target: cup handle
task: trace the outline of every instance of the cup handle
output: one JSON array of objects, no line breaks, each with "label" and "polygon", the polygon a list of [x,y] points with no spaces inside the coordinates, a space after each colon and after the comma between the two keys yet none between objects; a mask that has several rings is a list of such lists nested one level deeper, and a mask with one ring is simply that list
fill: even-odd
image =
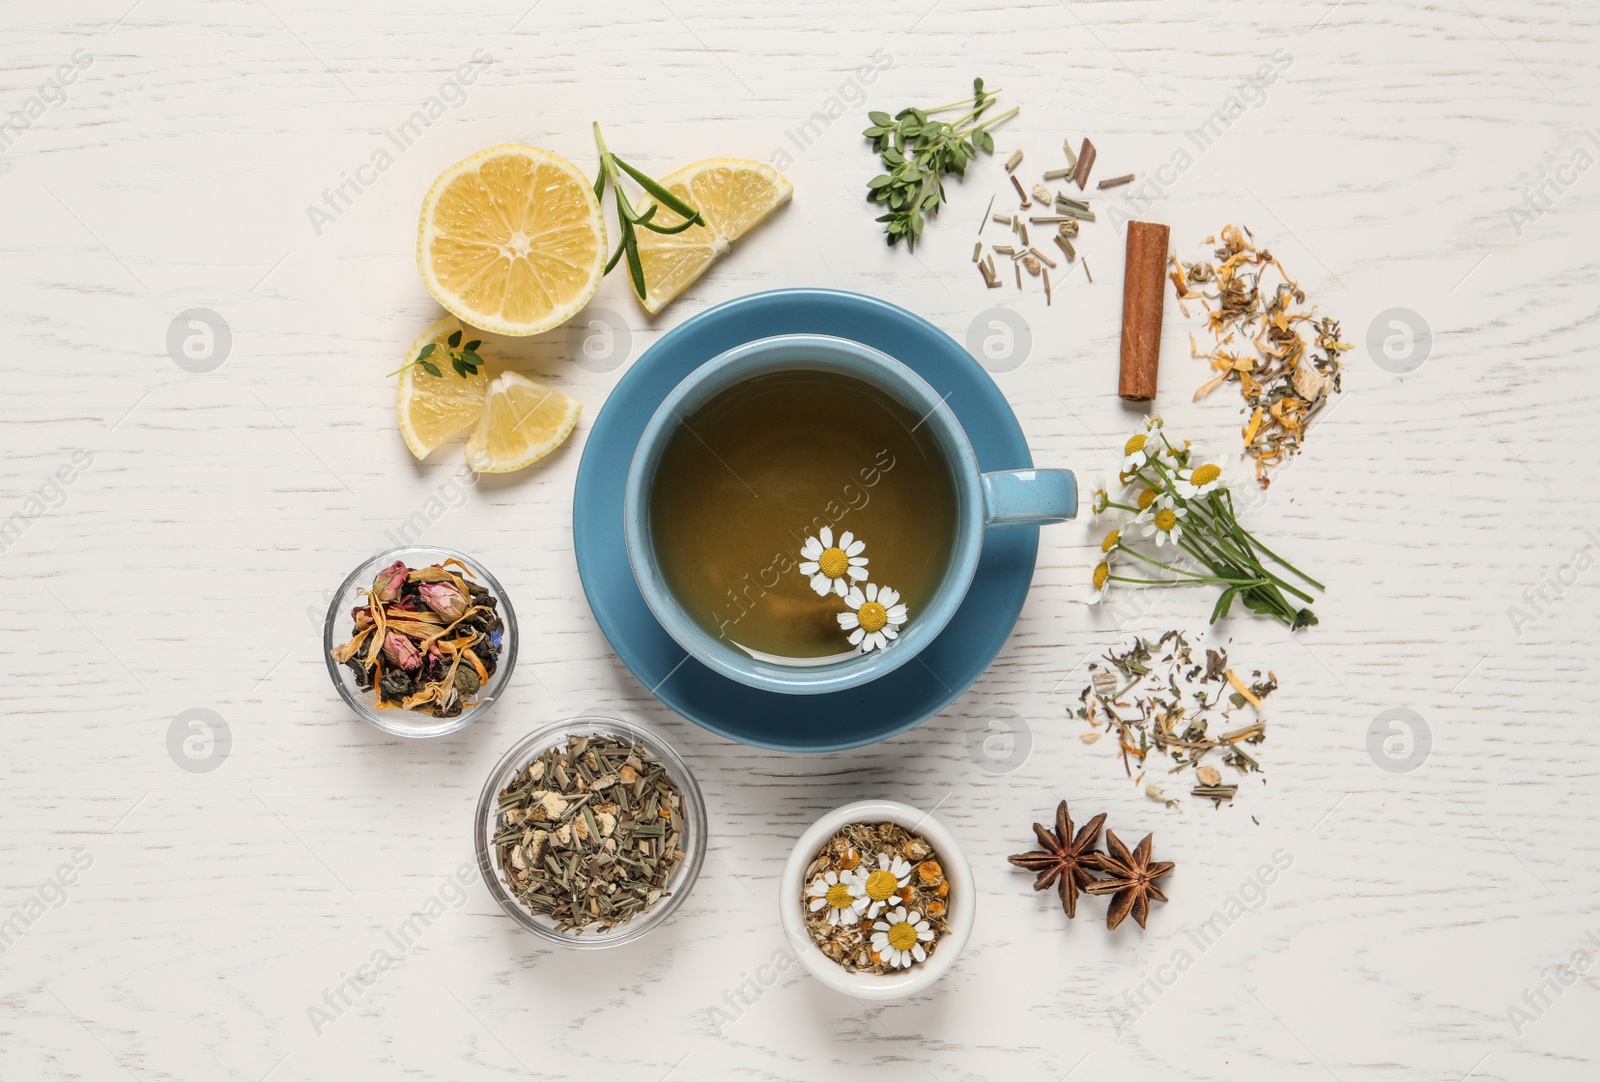
[{"label": "cup handle", "polygon": [[1078,504],[1077,483],[1072,471],[1064,469],[1028,469],[988,472],[981,475],[986,526],[992,528],[1040,525],[1065,521],[1076,517]]}]

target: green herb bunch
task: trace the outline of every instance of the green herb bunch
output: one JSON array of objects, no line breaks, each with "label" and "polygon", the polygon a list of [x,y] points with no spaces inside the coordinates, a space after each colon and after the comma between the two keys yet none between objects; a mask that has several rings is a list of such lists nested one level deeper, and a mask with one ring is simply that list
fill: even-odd
[{"label": "green herb bunch", "polygon": [[477,374],[484,361],[476,351],[482,345],[481,340],[473,340],[462,345],[463,332],[458,328],[448,337],[446,348],[441,352],[435,343],[429,343],[421,349],[416,359],[389,375],[394,377],[412,366],[419,366],[431,376],[442,377],[442,370],[435,361],[441,357],[448,359],[455,372],[463,378]]},{"label": "green herb bunch", "polygon": [[[888,212],[875,220],[885,223],[886,242],[892,247],[903,238],[911,251],[925,228],[926,217],[937,213],[945,198],[942,176],[952,173],[960,178],[979,150],[993,154],[994,142],[989,129],[1018,112],[1018,106],[985,120],[979,119],[996,102],[999,91],[987,91],[981,78],[973,80],[973,98],[924,109],[909,106],[892,117],[880,110],[868,113],[873,124],[863,131],[889,171],[868,181],[868,201],[887,204]],[[953,120],[930,119],[933,115],[963,108],[967,110]]]},{"label": "green herb bunch", "polygon": [[[1319,622],[1310,605],[1315,599],[1305,588],[1324,589],[1323,585],[1274,552],[1239,523],[1228,481],[1219,465],[1200,461],[1188,442],[1169,437],[1159,419],[1152,419],[1126,442],[1119,476],[1125,491],[1115,497],[1102,483],[1093,494],[1092,510],[1096,518],[1116,510],[1132,516],[1106,534],[1101,544],[1102,558],[1092,572],[1093,604],[1102,601],[1115,582],[1144,586],[1209,585],[1221,591],[1209,619],[1213,624],[1227,616],[1235,601],[1294,630]],[[1169,543],[1175,560],[1168,562],[1155,556]],[[1161,576],[1153,578],[1122,574],[1122,568]]]},{"label": "green herb bunch", "polygon": [[[615,198],[619,230],[621,237],[603,272],[609,274],[622,256],[626,255],[630,276],[638,296],[643,301],[647,292],[635,229],[640,226],[659,234],[676,234],[696,225],[705,226],[705,221],[696,209],[677,197],[656,181],[611,153],[604,141],[597,121],[593,130],[600,156],[600,167],[594,186],[595,198],[603,200],[608,178]],[[635,211],[624,191],[621,181],[624,174],[630,177],[658,202],[641,213]],[[653,220],[656,213],[663,205],[685,220],[672,226],[657,223]]]}]

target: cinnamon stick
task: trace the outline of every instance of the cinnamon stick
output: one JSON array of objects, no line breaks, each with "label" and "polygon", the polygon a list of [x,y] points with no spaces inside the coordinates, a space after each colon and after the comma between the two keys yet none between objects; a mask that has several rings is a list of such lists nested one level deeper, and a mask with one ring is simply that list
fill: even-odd
[{"label": "cinnamon stick", "polygon": [[1132,221],[1127,229],[1119,386],[1119,397],[1129,401],[1148,401],[1156,396],[1166,267],[1170,230],[1165,224]]}]

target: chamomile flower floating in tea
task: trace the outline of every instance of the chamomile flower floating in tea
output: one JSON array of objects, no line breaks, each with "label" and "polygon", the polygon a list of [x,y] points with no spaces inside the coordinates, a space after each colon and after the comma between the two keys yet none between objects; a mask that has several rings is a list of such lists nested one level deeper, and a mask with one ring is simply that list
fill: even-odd
[{"label": "chamomile flower floating in tea", "polygon": [[936,936],[922,914],[901,906],[889,912],[884,919],[873,924],[874,932],[871,942],[873,950],[886,960],[892,968],[909,968],[913,962],[924,962],[928,955],[923,944],[932,942]]},{"label": "chamomile flower floating in tea", "polygon": [[[497,611],[497,601],[486,588],[468,580],[472,572],[456,559],[412,570],[400,560],[378,572],[370,590],[363,590],[369,603],[352,610],[353,638],[330,651],[334,662],[350,668],[361,691],[376,691],[375,707],[423,710],[437,718],[456,717],[475,702],[471,698],[494,673],[503,643],[504,625]],[[462,574],[450,571],[453,564]]]},{"label": "chamomile flower floating in tea", "polygon": [[809,910],[814,913],[823,912],[829,925],[852,924],[860,919],[860,911],[868,905],[862,878],[850,872],[830,869],[812,881],[806,893],[810,899]]},{"label": "chamomile flower floating in tea", "polygon": [[851,610],[837,615],[841,628],[850,632],[848,640],[851,645],[859,647],[863,653],[883,648],[898,635],[899,629],[908,619],[907,607],[900,603],[900,595],[893,589],[869,583],[864,590],[853,585],[845,596],[845,601]]},{"label": "chamomile flower floating in tea", "polygon": [[[1238,523],[1227,476],[1219,465],[1198,459],[1188,441],[1174,440],[1158,418],[1152,418],[1125,443],[1119,478],[1126,492],[1118,499],[1101,490],[1094,493],[1094,510],[1124,512],[1131,520],[1109,533],[1101,543],[1102,559],[1093,567],[1091,604],[1103,601],[1113,582],[1145,586],[1214,584],[1222,590],[1210,618],[1213,624],[1227,615],[1236,599],[1251,611],[1272,617],[1294,630],[1317,623],[1311,594],[1266,566],[1268,560],[1306,585],[1321,590],[1323,586],[1265,546]],[[1158,579],[1118,574],[1112,567],[1119,555],[1140,561],[1165,574]],[[1159,550],[1170,542],[1176,559],[1169,563],[1135,547],[1134,532]]]},{"label": "chamomile flower floating in tea", "polygon": [[844,532],[836,545],[831,527],[823,526],[816,537],[807,536],[800,551],[804,561],[798,565],[799,573],[809,577],[812,589],[820,596],[826,597],[831,593],[843,598],[847,595],[850,580],[864,581],[869,577],[866,569],[868,558],[860,554],[865,551],[865,542],[856,538],[848,531]]}]

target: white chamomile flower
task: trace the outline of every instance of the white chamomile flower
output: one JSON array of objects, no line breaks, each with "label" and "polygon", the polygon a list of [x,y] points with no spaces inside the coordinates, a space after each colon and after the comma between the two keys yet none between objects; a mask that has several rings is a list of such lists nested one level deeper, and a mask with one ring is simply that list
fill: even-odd
[{"label": "white chamomile flower", "polygon": [[1173,482],[1173,487],[1184,500],[1192,500],[1226,487],[1221,467],[1215,464],[1206,463],[1178,475]]},{"label": "white chamomile flower", "polygon": [[865,891],[859,877],[847,872],[830,870],[814,879],[806,892],[810,900],[809,909],[814,912],[827,908],[826,918],[829,925],[853,925],[860,919],[861,910],[867,907]]},{"label": "white chamomile flower", "polygon": [[1095,590],[1089,600],[1089,604],[1099,604],[1105,597],[1110,588],[1111,579],[1110,554],[1096,565],[1092,573],[1092,580]]},{"label": "white chamomile flower", "polygon": [[1108,512],[1110,501],[1110,495],[1105,479],[1103,475],[1097,475],[1094,479],[1091,500],[1091,522],[1097,521],[1101,515]]},{"label": "white chamomile flower", "polygon": [[837,615],[841,628],[850,631],[849,643],[865,652],[883,648],[898,635],[899,629],[908,619],[907,607],[900,603],[900,594],[891,588],[869,583],[863,591],[859,586],[851,586],[845,595],[845,601],[851,610]]},{"label": "white chamomile flower", "polygon": [[923,962],[928,956],[924,945],[933,941],[936,935],[920,913],[901,906],[884,915],[886,919],[873,923],[874,934],[871,939],[871,948],[893,968],[908,968],[915,962]]},{"label": "white chamomile flower", "polygon": [[890,899],[909,882],[913,867],[904,859],[881,852],[877,858],[877,867],[868,871],[862,878],[863,891],[867,905],[867,918],[876,918]]},{"label": "white chamomile flower", "polygon": [[1125,475],[1130,475],[1146,466],[1156,454],[1159,446],[1158,438],[1149,432],[1139,432],[1130,437],[1125,444],[1121,472]]},{"label": "white chamomile flower", "polygon": [[861,554],[865,548],[865,542],[855,538],[851,532],[845,531],[836,545],[831,527],[821,527],[818,537],[807,536],[801,548],[802,561],[798,567],[800,573],[809,577],[811,586],[819,596],[834,595],[845,597],[851,580],[864,581],[868,576],[866,569],[869,560]]},{"label": "white chamomile flower", "polygon": [[1171,497],[1161,496],[1151,506],[1148,517],[1141,515],[1144,520],[1141,535],[1146,538],[1153,538],[1158,549],[1169,540],[1176,546],[1181,539],[1184,531],[1181,522],[1187,513],[1185,509],[1177,506]]}]

